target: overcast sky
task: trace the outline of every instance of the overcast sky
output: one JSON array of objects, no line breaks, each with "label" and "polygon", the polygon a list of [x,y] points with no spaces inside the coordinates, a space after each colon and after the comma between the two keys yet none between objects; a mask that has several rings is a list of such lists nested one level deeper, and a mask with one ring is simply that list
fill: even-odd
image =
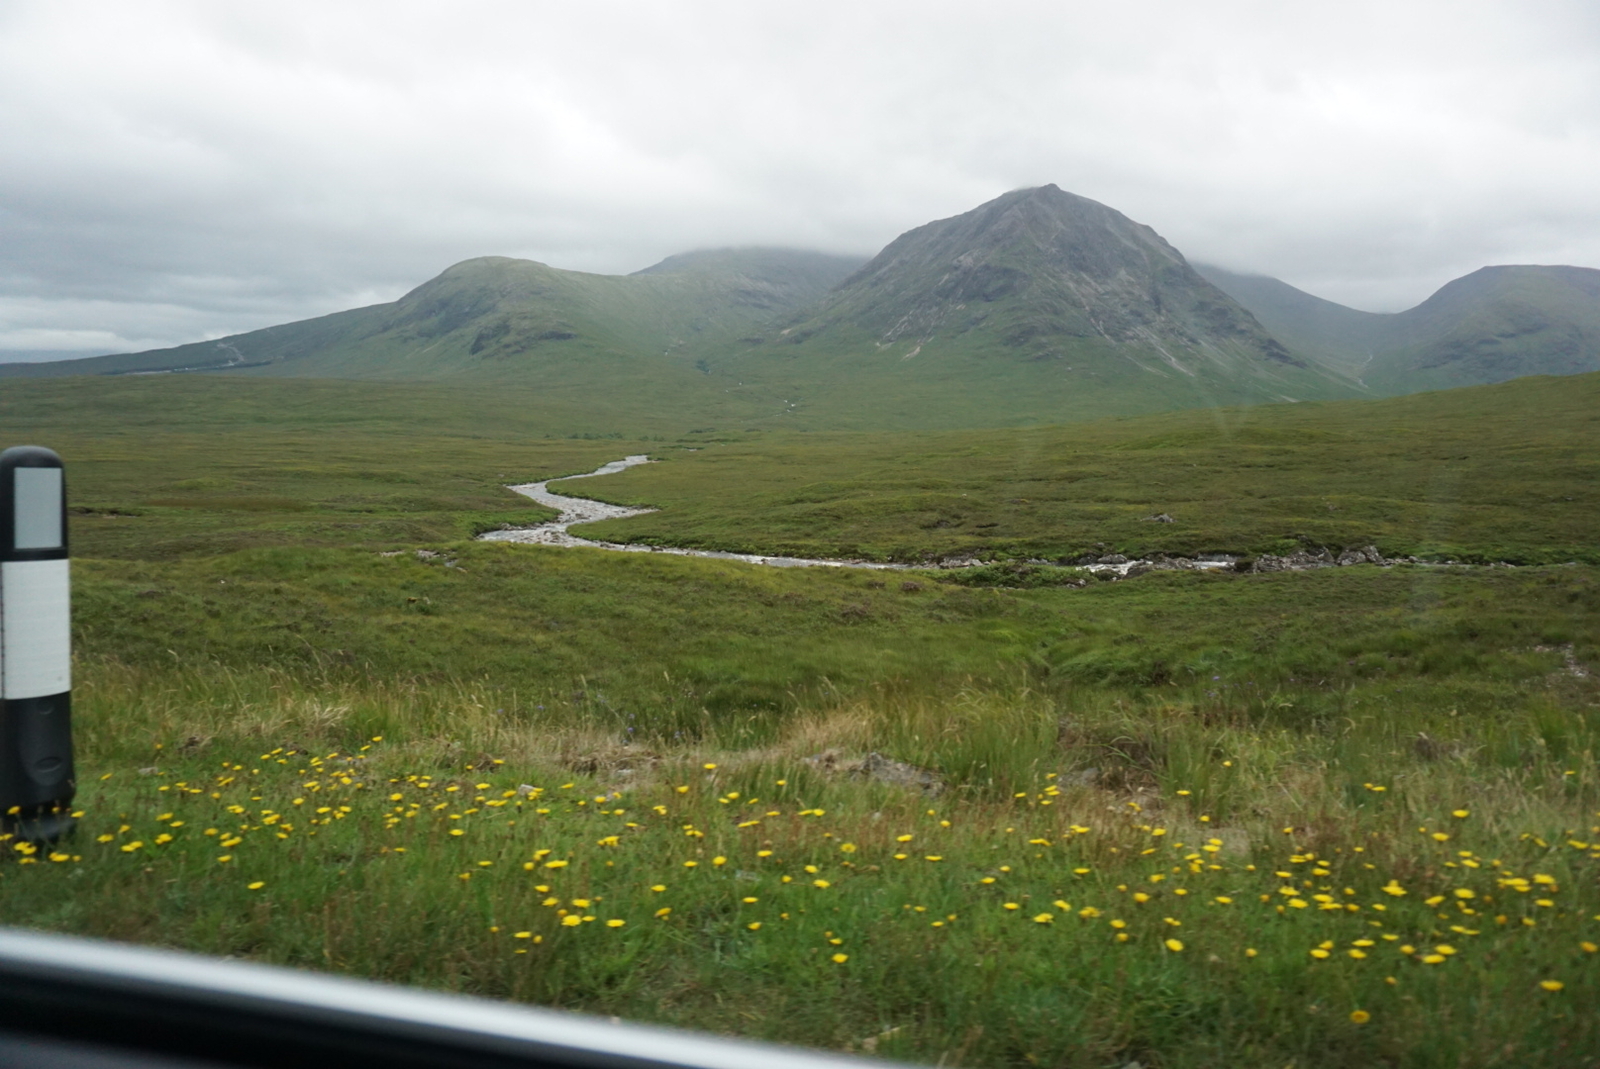
[{"label": "overcast sky", "polygon": [[0,350],[134,350],[208,338],[396,297],[460,259],[488,253],[527,257],[565,268],[625,273],[689,248],[771,243],[869,255],[906,228],[964,211],[1009,189],[1053,182],[1150,224],[1190,258],[1274,275],[1321,296],[1375,311],[1409,308],[1447,280],[1492,262],[1600,265],[1600,3],[1586,2],[1066,2],[1027,3],[717,2],[197,2],[0,0]]}]

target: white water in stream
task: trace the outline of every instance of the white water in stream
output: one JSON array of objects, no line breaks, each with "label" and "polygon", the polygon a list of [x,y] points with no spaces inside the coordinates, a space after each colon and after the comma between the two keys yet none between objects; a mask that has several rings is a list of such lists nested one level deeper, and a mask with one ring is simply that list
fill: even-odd
[{"label": "white water in stream", "polygon": [[[879,570],[906,570],[914,566],[850,560],[812,559],[605,542],[581,538],[568,532],[572,525],[647,514],[657,510],[624,507],[586,499],[569,497],[550,491],[547,481],[509,486],[512,490],[561,513],[556,520],[532,527],[488,532],[480,536],[481,540],[523,543],[570,547],[584,547],[623,552],[645,552],[738,561],[780,567],[840,567]],[[634,455],[605,465],[590,473],[565,478],[585,478],[615,473],[650,461],[647,455]]]}]

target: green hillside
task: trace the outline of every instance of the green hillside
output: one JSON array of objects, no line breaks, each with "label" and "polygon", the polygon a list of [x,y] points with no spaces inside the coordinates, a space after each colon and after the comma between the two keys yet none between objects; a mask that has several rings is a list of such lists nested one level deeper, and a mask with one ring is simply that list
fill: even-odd
[{"label": "green hillside", "polygon": [[645,393],[674,388],[703,374],[693,365],[698,357],[722,349],[766,319],[815,300],[858,265],[857,259],[793,250],[735,248],[675,257],[633,276],[611,276],[561,270],[531,261],[486,256],[458,264],[394,302],[167,350],[48,364],[0,365],[0,376],[31,377],[147,371],[224,371],[245,374],[513,383],[557,391],[568,386],[610,388],[629,383]]},{"label": "green hillside", "polygon": [[1401,313],[1381,314],[1357,311],[1307,294],[1273,278],[1238,274],[1202,264],[1197,270],[1252,311],[1273,334],[1295,351],[1359,376],[1363,385],[1385,395],[1493,383],[1529,375],[1567,375],[1600,370],[1600,270],[1566,266],[1490,266],[1448,283],[1422,304]]},{"label": "green hillside", "polygon": [[1340,370],[1353,377],[1359,376],[1371,361],[1374,352],[1385,346],[1385,331],[1389,316],[1357,310],[1312,295],[1272,277],[1232,272],[1216,266],[1196,263],[1196,271],[1251,311],[1267,330],[1295,352]]},{"label": "green hillside", "polygon": [[1390,351],[1378,357],[1364,376],[1379,391],[1394,393],[1495,382],[1532,374],[1565,375],[1600,370],[1600,270],[1561,266],[1504,266],[1485,268],[1447,284],[1424,303],[1394,317]]}]

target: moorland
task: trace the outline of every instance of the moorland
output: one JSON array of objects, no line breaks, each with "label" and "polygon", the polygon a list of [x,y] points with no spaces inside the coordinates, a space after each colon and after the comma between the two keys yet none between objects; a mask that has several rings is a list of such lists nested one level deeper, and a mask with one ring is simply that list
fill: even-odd
[{"label": "moorland", "polygon": [[[647,439],[543,437],[561,419],[530,397],[396,385],[190,379],[45,380],[7,389],[0,412],[9,433],[54,444],[72,462],[81,833],[0,873],[7,914],[30,924],[806,1043],[966,1064],[1275,1061],[1309,1064],[1567,1064],[1596,1040],[1581,1001],[1597,979],[1595,704],[1596,584],[1589,459],[1592,379],[1534,379],[1450,394],[1117,420],[1078,427],[893,435],[716,434],[658,424]],[[929,560],[978,551],[1006,568],[869,573],[475,542],[474,532],[548,518],[502,484],[582,471],[637,450],[662,462],[558,488],[662,509],[624,522],[628,538],[725,548],[755,545]],[[1321,541],[1470,564],[1347,567],[1271,574],[1160,572],[1108,583],[1057,562],[1081,551],[1261,553]],[[851,775],[872,752],[932,773],[931,787]]]}]

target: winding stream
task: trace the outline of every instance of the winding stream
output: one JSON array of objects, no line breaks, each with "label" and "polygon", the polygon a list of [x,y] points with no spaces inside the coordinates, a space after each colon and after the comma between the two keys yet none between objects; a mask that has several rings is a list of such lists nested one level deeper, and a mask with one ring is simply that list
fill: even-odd
[{"label": "winding stream", "polygon": [[[480,536],[480,540],[572,547],[584,547],[623,552],[644,552],[737,561],[779,567],[838,567],[877,570],[908,570],[916,566],[851,560],[813,559],[606,542],[582,538],[568,532],[572,525],[644,515],[658,510],[645,508],[632,508],[558,494],[548,489],[549,479],[541,482],[509,486],[512,490],[561,513],[556,520],[531,527],[488,532]],[[567,478],[586,478],[615,473],[650,461],[647,455],[633,455],[604,465],[592,472]]]},{"label": "winding stream", "polygon": [[[548,489],[548,482],[608,475],[652,461],[642,453],[608,463],[589,473],[507,487],[560,513],[556,520],[530,527],[491,531],[479,536],[479,540],[600,549],[617,552],[651,553],[728,560],[778,567],[830,567],[893,571],[967,568],[989,563],[971,557],[916,564],[884,563],[845,559],[815,559],[596,541],[573,535],[568,529],[574,525],[648,514],[659,510],[648,508],[632,508],[558,494]],[[1428,567],[1485,567],[1452,561],[1432,562],[1410,557],[1385,560],[1373,546],[1334,555],[1324,548],[1315,554],[1300,552],[1284,558],[1261,556],[1252,571],[1292,571],[1364,563],[1385,566],[1407,564]],[[1228,554],[1207,554],[1191,559],[1131,559],[1118,555],[1103,557],[1096,562],[1074,565],[1088,573],[1111,573],[1118,579],[1150,570],[1186,570],[1205,571],[1233,569],[1236,558]],[[1487,567],[1515,567],[1500,561]],[[1047,565],[1055,562],[1038,560],[1025,563]]]}]

